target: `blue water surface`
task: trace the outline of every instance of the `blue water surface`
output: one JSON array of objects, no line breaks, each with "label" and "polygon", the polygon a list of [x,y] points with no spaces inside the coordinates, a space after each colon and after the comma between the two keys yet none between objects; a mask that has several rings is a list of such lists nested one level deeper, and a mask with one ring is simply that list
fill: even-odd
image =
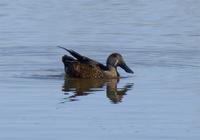
[{"label": "blue water surface", "polygon": [[[159,140],[164,139],[169,140],[200,140],[200,134],[200,85],[200,8],[200,1],[196,0],[150,0],[112,0],[108,1],[100,0],[21,0],[12,1],[0,0],[0,7],[0,115],[0,139],[5,140],[41,140],[69,139],[92,140],[114,140]],[[114,82],[101,83],[91,86],[86,90],[78,90],[64,79],[64,71],[61,56],[68,53],[56,47],[58,45],[69,48],[105,64],[106,58],[110,53],[115,52],[122,54],[126,62],[135,73],[131,75],[119,69],[122,78],[118,82],[115,91],[128,90],[122,94],[109,94],[108,86]]]}]

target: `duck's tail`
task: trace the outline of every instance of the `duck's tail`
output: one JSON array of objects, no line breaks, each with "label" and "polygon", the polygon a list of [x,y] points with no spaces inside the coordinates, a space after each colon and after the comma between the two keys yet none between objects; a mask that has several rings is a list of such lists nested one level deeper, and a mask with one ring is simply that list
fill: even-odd
[{"label": "duck's tail", "polygon": [[72,63],[76,61],[73,57],[66,55],[65,54],[62,58],[62,62],[64,63],[65,67]]}]

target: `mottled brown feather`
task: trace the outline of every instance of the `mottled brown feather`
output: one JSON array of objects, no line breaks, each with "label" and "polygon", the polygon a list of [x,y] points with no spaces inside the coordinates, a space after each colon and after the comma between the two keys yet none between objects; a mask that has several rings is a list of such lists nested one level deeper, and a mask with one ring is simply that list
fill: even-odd
[{"label": "mottled brown feather", "polygon": [[68,66],[65,70],[68,77],[84,78],[104,78],[104,73],[97,67],[90,64],[87,64],[76,61],[77,62],[74,62],[69,65]]}]

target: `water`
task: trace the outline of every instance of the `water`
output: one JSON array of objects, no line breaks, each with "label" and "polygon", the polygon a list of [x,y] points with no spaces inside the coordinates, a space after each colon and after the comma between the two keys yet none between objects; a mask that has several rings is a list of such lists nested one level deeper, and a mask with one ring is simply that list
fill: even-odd
[{"label": "water", "polygon": [[[200,109],[199,104],[200,92],[200,49],[199,45],[200,37],[200,2],[196,0],[178,0],[168,1],[156,0],[152,1],[134,0],[117,1],[63,0],[51,0],[35,1],[20,0],[16,1],[0,0],[0,7],[0,120],[0,139],[12,140],[35,139],[123,139],[157,140],[164,139],[198,140],[200,136]],[[122,54],[128,65],[135,73],[130,75],[119,69],[122,78],[118,81],[65,81],[61,58],[66,52],[56,47],[58,45],[73,49],[100,62],[105,63],[107,56],[112,52],[118,52]]]}]

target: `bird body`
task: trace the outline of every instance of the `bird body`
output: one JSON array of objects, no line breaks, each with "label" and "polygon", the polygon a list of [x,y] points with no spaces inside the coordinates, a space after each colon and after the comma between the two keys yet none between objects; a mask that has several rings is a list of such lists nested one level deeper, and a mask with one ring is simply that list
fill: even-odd
[{"label": "bird body", "polygon": [[97,79],[119,78],[119,74],[117,71],[117,66],[119,66],[129,73],[133,73],[133,71],[127,66],[122,57],[120,54],[116,53],[111,54],[107,59],[107,61],[106,66],[94,60],[80,54],[72,50],[69,50],[65,48],[61,47],[60,48],[64,49],[70,53],[73,57],[66,55],[65,54],[62,58],[63,65],[64,64],[66,76],[69,77],[74,78],[78,78]]}]

